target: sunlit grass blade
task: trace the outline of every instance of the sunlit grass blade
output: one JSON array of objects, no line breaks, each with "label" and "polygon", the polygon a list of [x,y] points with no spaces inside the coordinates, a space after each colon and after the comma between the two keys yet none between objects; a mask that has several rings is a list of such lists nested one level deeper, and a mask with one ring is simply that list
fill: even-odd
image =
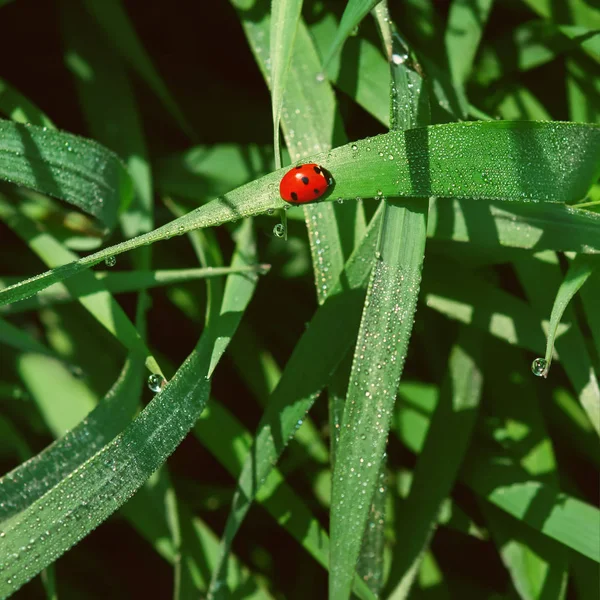
[{"label": "sunlit grass blade", "polygon": [[569,21],[576,25],[592,28],[598,30],[600,29],[600,11],[592,4],[587,3],[585,0],[569,0],[568,7],[566,6],[560,10],[547,0],[523,0],[531,9],[541,16],[551,21],[565,24]]},{"label": "sunlit grass blade", "polygon": [[447,375],[442,386],[436,409],[431,418],[425,441],[418,458],[408,498],[402,505],[402,510],[397,527],[399,544],[393,556],[388,586],[393,586],[392,597],[400,599],[408,596],[426,545],[435,528],[442,503],[450,493],[470,441],[477,416],[483,387],[483,371],[481,363],[481,342],[479,333],[463,332],[462,336],[452,350],[450,355]]},{"label": "sunlit grass blade", "polygon": [[[564,313],[570,302],[597,267],[596,263],[590,261],[589,257],[583,256],[577,256],[571,263],[564,279],[560,287],[557,291],[553,306],[548,328],[547,346],[544,359],[537,359],[538,371],[536,374],[547,378],[550,368],[554,349],[554,341],[559,324]],[[593,423],[596,429],[600,434],[600,398],[597,411],[597,418]]]},{"label": "sunlit grass blade", "polygon": [[334,39],[330,44],[329,49],[323,63],[325,72],[334,55],[338,53],[345,41],[355,28],[357,28],[363,19],[380,0],[348,0]]},{"label": "sunlit grass blade", "polygon": [[6,81],[0,78],[0,112],[6,115],[12,120],[23,124],[27,123],[44,127],[53,128],[54,126],[51,120],[36,106],[28,99]]},{"label": "sunlit grass blade", "polygon": [[122,5],[120,0],[106,0],[100,3],[90,0],[83,0],[89,13],[92,14],[104,31],[107,38],[129,63],[132,68],[143,78],[161,101],[183,130],[191,137],[195,137],[193,129],[181,111],[167,86],[154,66],[139,38]]},{"label": "sunlit grass blade", "polygon": [[[0,583],[0,595],[6,596],[17,589],[47,565],[51,563],[122,505],[165,460],[192,427],[208,400],[210,374],[233,333],[255,289],[256,279],[241,275],[232,275],[220,319],[204,332],[194,350],[170,381],[132,424],[69,476],[63,479],[40,499],[2,523],[3,548],[10,558],[4,563],[3,579]],[[242,224],[238,249],[234,264],[253,257],[251,231],[251,223]],[[31,546],[29,553],[21,553],[20,549],[24,544]]]},{"label": "sunlit grass blade", "polygon": [[[94,278],[101,283],[109,294],[117,294],[143,290],[203,279],[225,276],[231,274],[251,273],[265,274],[269,271],[270,265],[261,264],[259,265],[246,265],[238,267],[217,267],[147,271],[138,270],[134,271],[94,271]],[[72,293],[65,284],[60,283],[44,290],[35,296],[0,310],[9,314],[39,309],[45,307],[75,301],[80,297],[94,292],[94,287],[86,288],[84,284],[81,289]],[[0,288],[23,278],[0,278]]]},{"label": "sunlit grass blade", "polygon": [[[573,201],[583,197],[599,171],[600,127],[570,123],[554,123],[470,122],[433,126],[401,132],[393,132],[344,146],[312,158],[332,172],[336,185],[327,199],[388,196],[429,198],[433,195],[455,198],[510,200],[525,202],[535,200],[556,201]],[[278,171],[251,182],[149,233],[124,242],[0,291],[0,305],[27,297],[52,284],[90,267],[111,256],[202,227],[211,227],[285,206],[275,190],[283,173]],[[570,162],[568,170],[564,161],[568,154]]]},{"label": "sunlit grass blade", "polygon": [[275,169],[281,168],[280,134],[279,130],[284,92],[297,30],[302,8],[302,0],[272,0],[272,5],[270,23],[270,41],[271,81],[272,111],[274,134],[274,145]]},{"label": "sunlit grass blade", "polygon": [[[93,316],[107,330],[122,344],[129,350],[144,358],[146,365],[151,372],[161,373],[160,367],[137,330],[118,303],[108,292],[101,281],[95,278],[91,272],[80,273],[78,278],[67,282],[66,287]],[[48,233],[44,232],[17,207],[12,206],[0,195],[0,216],[31,248],[50,267],[67,263],[76,259],[76,255],[68,250]]]},{"label": "sunlit grass blade", "polygon": [[58,355],[51,349],[43,343],[20,328],[3,319],[0,319],[0,344],[8,346],[14,349],[26,352],[32,352],[54,357],[58,358]]},{"label": "sunlit grass blade", "polygon": [[26,125],[0,120],[0,178],[64,200],[97,218],[108,228],[112,228],[116,222],[117,211],[128,205],[133,195],[131,179],[116,155],[93,141],[70,134],[32,125]]},{"label": "sunlit grass blade", "polygon": [[[349,260],[340,280],[314,315],[309,326],[295,348],[271,397],[256,434],[253,447],[245,463],[241,473],[223,537],[219,567],[213,575],[210,592],[216,598],[224,591],[220,587],[224,578],[225,559],[230,550],[232,542],[256,495],[288,442],[294,435],[305,415],[334,372],[339,362],[354,340],[365,289],[372,264],[371,258],[375,250],[379,219],[374,219],[361,244]],[[310,371],[304,368],[306,361],[310,361]]]}]

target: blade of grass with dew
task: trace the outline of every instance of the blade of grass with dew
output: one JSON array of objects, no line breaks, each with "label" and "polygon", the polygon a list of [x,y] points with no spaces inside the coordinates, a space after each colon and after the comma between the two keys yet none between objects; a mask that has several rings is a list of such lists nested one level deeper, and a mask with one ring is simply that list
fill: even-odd
[{"label": "blade of grass with dew", "polygon": [[[43,568],[50,564],[120,507],[167,458],[191,428],[206,404],[210,386],[209,379],[215,363],[222,354],[227,341],[232,336],[255,289],[255,279],[232,274],[223,302],[220,318],[204,331],[195,349],[170,381],[132,424],[82,465],[23,511],[3,521],[3,544],[10,559],[4,563],[4,576],[0,584],[0,595],[8,595],[20,587]],[[253,241],[251,237],[251,222],[246,222],[241,227],[238,247],[240,251],[234,260],[243,262],[245,257],[253,258]],[[18,553],[22,544],[31,545],[30,553]]]},{"label": "blade of grass with dew", "polygon": [[[146,365],[151,372],[162,374],[159,366],[137,330],[118,303],[108,292],[101,282],[90,273],[83,273],[65,285],[91,315],[121,343],[128,349],[144,357]],[[72,262],[77,256],[65,248],[49,234],[41,231],[37,225],[15,207],[7,202],[0,195],[0,216],[30,247],[48,266],[54,266]]]},{"label": "blade of grass with dew", "polygon": [[441,388],[440,395],[435,411],[432,415],[424,444],[418,457],[408,498],[403,504],[397,527],[397,536],[399,543],[393,556],[388,585],[394,590],[389,592],[392,597],[399,599],[408,597],[425,550],[436,526],[441,505],[451,491],[471,438],[478,412],[483,386],[483,371],[481,363],[481,342],[479,333],[464,330],[450,353],[448,373]]},{"label": "blade of grass with dew", "polygon": [[[568,305],[593,272],[597,269],[598,263],[590,261],[588,257],[579,255],[570,264],[564,279],[556,293],[548,327],[546,350],[543,367],[540,363],[540,375],[547,378],[550,369],[554,347],[554,341],[558,327]],[[597,408],[597,420],[593,423],[597,431],[600,433],[600,403]]]},{"label": "blade of grass with dew", "polygon": [[334,38],[330,45],[327,53],[323,62],[323,70],[327,71],[330,63],[335,55],[339,52],[345,41],[358,26],[364,18],[375,6],[381,0],[348,0],[339,25]]},{"label": "blade of grass with dew", "polygon": [[[236,267],[216,267],[183,269],[118,271],[119,272],[101,271],[93,271],[94,278],[102,284],[108,293],[113,294],[125,293],[199,280],[225,276],[231,274],[253,273],[264,274],[268,273],[271,265],[261,264]],[[58,304],[72,302],[85,295],[92,293],[94,288],[82,289],[73,294],[65,285],[60,283],[43,290],[35,296],[22,301],[16,304],[0,308],[0,313],[11,314],[34,310]],[[0,279],[0,288],[22,279],[14,277]]]},{"label": "blade of grass with dew", "polygon": [[193,129],[181,111],[176,101],[171,94],[167,86],[154,66],[119,0],[105,0],[100,3],[90,0],[83,0],[88,11],[103,29],[107,39],[148,85],[153,91],[184,132],[193,139],[195,136]]},{"label": "blade of grass with dew", "polygon": [[[469,122],[439,125],[399,132],[392,132],[343,146],[322,155],[317,155],[312,158],[332,172],[336,183],[326,200],[332,200],[332,191],[340,199],[381,196],[428,198],[432,196],[497,200],[567,202],[583,197],[599,171],[600,127],[573,123],[487,122]],[[151,232],[92,254],[78,261],[39,275],[0,291],[0,305],[21,299],[92,266],[109,257],[199,228],[210,227],[284,207],[285,203],[274,191],[284,171],[278,171],[251,182]],[[565,165],[565,156],[569,156],[569,169]],[[527,161],[519,160],[526,155]]]},{"label": "blade of grass with dew", "polygon": [[[591,270],[584,259],[577,261],[574,271],[561,283],[562,276],[554,253],[548,252],[534,256],[520,259],[514,263],[517,274],[528,298],[537,313],[547,313],[552,298],[546,294],[546,290],[559,289],[555,300],[556,312],[553,307],[546,345],[546,353],[552,352],[551,341],[555,345],[562,364],[581,403],[596,431],[600,434],[600,388],[593,362],[589,355],[583,335],[572,312],[567,307],[568,301],[587,278]],[[571,324],[564,334],[558,337],[555,331],[559,324],[560,318],[566,309]],[[537,358],[531,366],[535,375],[545,375],[546,365]]]},{"label": "blade of grass with dew", "polygon": [[129,204],[133,195],[132,183],[123,165],[116,155],[93,141],[70,134],[32,125],[26,125],[0,120],[0,179],[31,188],[66,201],[97,218],[109,229],[114,226],[118,211]]},{"label": "blade of grass with dew", "polygon": [[[476,443],[471,448],[459,475],[460,480],[480,496],[530,527],[595,561],[600,563],[600,525],[600,511],[595,507],[558,490],[553,486],[531,479],[526,471],[505,454],[491,452],[487,445]],[[423,446],[429,424],[431,406],[422,403],[417,409],[404,404],[396,414],[393,430],[403,444],[415,453],[419,453]]]},{"label": "blade of grass with dew", "polygon": [[[292,162],[298,162],[314,152],[331,149],[335,129],[341,130],[341,124],[335,108],[335,97],[328,82],[316,80],[321,70],[321,62],[304,23],[300,20],[297,26],[296,36],[283,98],[282,115],[282,127]],[[318,301],[321,303],[343,269],[344,261],[333,205],[310,205],[303,208],[309,239]],[[261,0],[256,8],[259,19],[255,15],[250,19],[241,0],[231,0],[236,9],[257,63],[268,85],[271,85],[271,76],[267,60],[270,44],[269,40],[271,28],[267,1]],[[278,198],[277,190],[283,173],[279,172],[278,178],[272,185],[273,195]],[[290,208],[286,202],[274,208]]]},{"label": "blade of grass with dew", "polygon": [[75,427],[36,456],[20,465],[0,479],[0,484],[3,494],[3,502],[0,508],[0,523],[25,509],[96,453],[107,444],[129,424],[137,407],[136,391],[141,385],[140,373],[135,373],[129,360],[125,365],[121,374],[110,390],[91,413]]},{"label": "blade of grass with dew", "polygon": [[225,591],[223,587],[225,559],[230,550],[232,542],[250,508],[252,502],[288,442],[292,438],[306,414],[328,381],[343,356],[354,340],[364,293],[372,263],[370,259],[375,251],[379,218],[374,218],[360,246],[350,259],[338,283],[332,290],[323,304],[317,310],[303,336],[296,345],[279,382],[271,396],[258,428],[253,447],[242,469],[223,536],[219,567],[213,574],[209,596],[216,598]]},{"label": "blade of grass with dew", "polygon": [[572,251],[584,254],[600,254],[600,240],[598,233],[600,226],[600,216],[592,212],[581,210],[562,204],[547,203],[541,204],[512,204],[488,202],[474,202],[467,200],[441,198],[430,201],[430,216],[428,226],[428,236],[436,239],[469,242],[470,247],[508,247],[539,251],[547,249],[562,251]]},{"label": "blade of grass with dew", "polygon": [[[361,554],[361,545],[370,515],[374,514],[370,504],[379,505],[374,496],[385,492],[385,487],[377,487],[385,468],[384,456],[396,392],[403,369],[416,311],[426,240],[428,203],[418,199],[409,199],[400,205],[384,198],[382,221],[375,263],[371,276],[365,302],[349,380],[332,478],[332,506],[330,514],[331,554],[329,597],[333,600],[344,600],[350,597],[352,578]],[[407,130],[420,125],[426,125],[429,119],[429,99],[424,83],[414,64],[396,60],[398,38],[387,16],[380,11],[375,14],[384,39],[390,38],[392,44],[386,49],[390,68],[390,123],[393,130]],[[384,581],[372,575],[377,571],[377,556],[370,556],[380,550],[376,541],[372,548],[363,546],[362,556],[370,555],[366,563],[369,572],[361,574],[375,593],[379,592]],[[381,516],[374,525],[382,526]]]},{"label": "blade of grass with dew", "polygon": [[5,345],[20,351],[36,353],[57,358],[59,358],[55,351],[50,348],[18,327],[3,319],[0,319],[0,344]]},{"label": "blade of grass with dew", "polygon": [[28,123],[34,125],[50,128],[54,128],[52,121],[36,106],[16,89],[7,82],[0,78],[0,112],[4,114],[14,121],[24,124]]},{"label": "blade of grass with dew", "polygon": [[272,0],[270,21],[269,54],[270,61],[272,113],[274,137],[274,143],[275,169],[281,169],[280,126],[283,98],[296,36],[297,27],[301,14],[303,0]]}]

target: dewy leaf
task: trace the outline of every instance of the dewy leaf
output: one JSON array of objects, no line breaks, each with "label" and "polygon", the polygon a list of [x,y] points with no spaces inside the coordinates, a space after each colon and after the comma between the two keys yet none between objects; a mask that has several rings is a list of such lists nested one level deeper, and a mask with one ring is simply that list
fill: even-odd
[{"label": "dewy leaf", "polygon": [[380,0],[348,0],[334,39],[331,43],[330,47],[324,62],[324,70],[326,70],[333,57],[340,49],[347,38],[359,25],[362,20]]},{"label": "dewy leaf", "polygon": [[116,155],[93,141],[70,134],[36,126],[19,124],[0,120],[0,178],[64,200],[97,218],[109,229],[114,226],[119,208],[128,204],[133,196],[132,183],[121,161]]},{"label": "dewy leaf", "polygon": [[[403,132],[392,132],[343,146],[311,158],[331,171],[335,182],[326,199],[387,196],[429,198],[433,196],[527,202],[531,201],[570,202],[583,197],[600,172],[600,126],[571,123],[499,122],[455,123],[418,128]],[[284,207],[286,203],[279,198],[278,184],[285,171],[280,170],[251,182],[149,233],[108,248],[0,291],[0,305],[28,297],[40,290],[90,267],[111,256],[202,227],[210,227]]]},{"label": "dewy leaf", "polygon": [[302,7],[302,0],[272,0],[270,31],[271,86],[272,102],[272,110],[274,133],[274,149],[276,168],[281,168],[280,139],[280,134],[279,130],[285,85],[288,73]]},{"label": "dewy leaf", "polygon": [[[354,340],[365,289],[370,271],[380,221],[378,217],[374,217],[362,243],[349,260],[340,280],[317,310],[303,336],[297,344],[271,397],[258,428],[253,447],[241,472],[223,537],[219,567],[213,575],[209,597],[220,598],[226,592],[223,588],[225,562],[233,540],[256,495],[289,441],[293,436],[310,408]],[[306,369],[307,364],[311,365],[310,369]]]},{"label": "dewy leaf", "polygon": [[[1,535],[3,551],[8,558],[3,562],[0,584],[0,596],[4,597],[12,593],[85,536],[120,507],[169,456],[191,428],[208,401],[210,368],[221,355],[227,342],[233,334],[255,289],[256,278],[242,275],[232,275],[227,311],[222,312],[212,326],[205,329],[195,349],[166,386],[142,412],[139,417],[120,434],[31,505],[3,522]],[[236,257],[233,264],[254,258],[251,223],[242,224]]]}]

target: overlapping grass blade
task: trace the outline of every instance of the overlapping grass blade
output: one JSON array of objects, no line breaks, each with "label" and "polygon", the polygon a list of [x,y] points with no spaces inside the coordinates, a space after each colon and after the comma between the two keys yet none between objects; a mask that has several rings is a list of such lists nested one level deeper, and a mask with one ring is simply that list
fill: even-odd
[{"label": "overlapping grass blade", "polygon": [[0,78],[0,112],[3,113],[12,120],[21,123],[27,123],[44,127],[53,128],[54,126],[51,120],[36,106],[28,99],[6,81]]},{"label": "overlapping grass blade", "polygon": [[122,163],[116,155],[93,141],[70,134],[32,125],[26,125],[0,120],[0,178],[64,200],[97,218],[108,228],[112,228],[116,222],[117,212],[128,205],[133,195],[132,183]]},{"label": "overlapping grass blade", "polygon": [[[3,547],[9,559],[4,562],[0,595],[8,595],[57,558],[104,520],[125,502],[166,459],[193,425],[205,406],[209,392],[211,371],[233,333],[254,291],[256,278],[240,275],[231,275],[220,317],[204,331],[195,349],[166,386],[144,410],[136,420],[83,464],[64,478],[41,498],[2,523]],[[239,252],[234,259],[234,264],[253,258],[253,242],[251,238],[251,224],[247,221],[240,230]],[[19,549],[23,546],[30,546],[27,553]]]},{"label": "overlapping grass blade", "polygon": [[83,0],[89,13],[94,16],[98,23],[104,30],[106,37],[122,55],[130,65],[147,83],[184,131],[191,137],[195,137],[193,129],[181,111],[172,95],[156,69],[137,35],[133,26],[119,0],[106,0],[100,3],[90,0]]},{"label": "overlapping grass blade", "polygon": [[[600,170],[600,127],[570,123],[469,122],[448,124],[415,129],[405,132],[393,132],[346,145],[313,158],[332,172],[336,183],[328,198],[355,199],[361,197],[392,196],[428,198],[433,195],[454,198],[509,200],[525,202],[535,200],[562,202],[575,200],[583,197]],[[285,206],[275,190],[283,173],[278,171],[251,182],[149,233],[116,245],[59,268],[0,291],[0,305],[24,298],[112,256],[201,227],[211,227]],[[524,163],[519,159],[524,156],[528,158]]]},{"label": "overlapping grass blade", "polygon": [[483,372],[481,362],[481,342],[479,333],[463,331],[462,336],[452,350],[449,360],[448,373],[442,386],[436,409],[432,415],[424,444],[418,457],[408,498],[403,504],[397,528],[400,542],[392,559],[389,586],[393,586],[392,597],[400,599],[408,595],[425,549],[436,525],[441,504],[450,493],[471,438],[477,416],[483,385]]},{"label": "overlapping grass blade", "polygon": [[258,491],[314,401],[325,386],[343,356],[354,340],[361,305],[372,263],[371,259],[375,249],[379,220],[374,218],[360,246],[349,260],[340,280],[314,315],[309,326],[295,348],[269,401],[268,408],[260,422],[253,446],[240,475],[232,507],[224,532],[219,569],[215,571],[211,585],[211,593],[216,599],[226,592],[223,588],[225,560],[232,542]]},{"label": "overlapping grass blade", "polygon": [[0,344],[4,344],[15,349],[26,352],[33,352],[58,358],[58,355],[51,349],[35,338],[18,327],[0,318]]},{"label": "overlapping grass blade", "polygon": [[327,54],[324,60],[324,69],[327,70],[328,66],[335,54],[337,54],[347,38],[359,25],[363,19],[381,0],[348,0],[335,36],[329,47]]}]

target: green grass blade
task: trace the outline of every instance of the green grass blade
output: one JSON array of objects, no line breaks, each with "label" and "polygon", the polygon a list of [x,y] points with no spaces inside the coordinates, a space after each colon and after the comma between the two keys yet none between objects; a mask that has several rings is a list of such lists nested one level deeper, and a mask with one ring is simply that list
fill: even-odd
[{"label": "green grass blade", "polygon": [[471,438],[478,412],[483,386],[483,372],[480,364],[481,344],[477,334],[464,332],[451,352],[449,360],[449,370],[442,386],[436,409],[432,416],[425,441],[418,458],[409,495],[402,507],[402,514],[397,528],[400,544],[393,556],[388,585],[393,587],[392,598],[407,598],[424,550],[436,524],[442,503],[451,491]]},{"label": "green grass blade", "polygon": [[[191,428],[206,404],[210,387],[209,378],[213,367],[236,328],[255,288],[255,279],[233,274],[229,293],[218,323],[204,331],[195,349],[170,381],[133,423],[83,465],[22,512],[7,519],[2,526],[3,547],[9,559],[4,563],[3,577],[0,583],[0,595],[6,596],[14,591],[76,543],[123,504],[167,458]],[[239,248],[240,252],[234,262],[253,257],[250,222],[242,226]],[[19,550],[24,545],[31,545],[30,552],[24,553]]]},{"label": "green grass blade", "polygon": [[274,152],[276,169],[281,168],[280,135],[279,131],[285,86],[288,74],[299,20],[301,15],[302,5],[302,0],[272,0],[272,4],[270,24],[270,50],[272,111],[274,134]]},{"label": "green grass blade", "polygon": [[86,8],[104,30],[106,37],[129,64],[146,82],[176,121],[183,131],[193,138],[195,137],[193,129],[181,111],[172,95],[156,69],[137,35],[133,26],[119,0],[107,0],[100,3],[90,0],[84,0]]},{"label": "green grass blade", "polygon": [[115,225],[118,210],[128,205],[132,198],[133,193],[131,180],[117,156],[93,141],[66,133],[30,125],[24,125],[0,120],[0,178],[64,200],[97,218],[109,229]]},{"label": "green grass blade", "polygon": [[598,357],[600,355],[600,315],[596,309],[596,303],[598,298],[600,298],[600,272],[596,269],[588,280],[586,285],[581,292],[581,296],[588,325],[590,329]]},{"label": "green grass blade", "polygon": [[32,336],[21,329],[0,318],[0,344],[6,345],[15,349],[27,352],[32,352],[58,358],[58,356],[54,351]]},{"label": "green grass blade", "polygon": [[330,46],[323,64],[326,71],[334,55],[338,53],[345,41],[353,31],[380,0],[348,0],[335,36]]},{"label": "green grass blade", "polygon": [[[558,327],[566,309],[570,302],[594,271],[597,265],[584,256],[577,256],[571,263],[567,273],[556,294],[548,328],[548,334],[546,350],[544,361],[546,365],[540,365],[540,376],[547,377],[550,369],[554,347],[554,342]],[[596,415],[596,419],[592,421],[596,430],[600,433],[600,397],[599,402],[595,411]],[[587,412],[591,415],[589,408]]]},{"label": "green grass blade", "polygon": [[6,81],[0,78],[0,112],[4,114],[14,121],[25,124],[26,123],[43,127],[53,128],[54,126],[51,120],[36,106]]},{"label": "green grass blade", "polygon": [[[161,373],[160,368],[141,336],[124,311],[99,280],[91,272],[85,272],[66,284],[67,289],[75,296],[86,310],[127,349],[144,357],[146,365],[151,372]],[[0,197],[0,217],[23,238],[35,253],[49,266],[54,266],[72,262],[77,256],[68,250],[48,233],[44,233],[38,226],[18,209],[9,204]]]},{"label": "green grass blade", "polygon": [[[281,454],[320,392],[327,384],[337,365],[354,340],[359,312],[372,263],[371,258],[375,249],[379,219],[374,219],[358,250],[352,255],[340,280],[314,315],[309,326],[296,346],[280,380],[270,399],[255,437],[254,445],[240,475],[232,509],[229,515],[223,538],[219,569],[214,572],[210,592],[217,598],[223,578],[224,563],[232,542],[256,495]],[[304,367],[310,361],[311,368],[308,372]]]},{"label": "green grass blade", "polygon": [[[540,200],[560,202],[576,200],[584,196],[600,169],[600,127],[570,123],[469,122],[433,126],[402,132],[393,132],[346,145],[313,158],[334,174],[335,186],[328,198],[355,199],[359,197],[395,196],[428,198],[434,196],[522,201]],[[151,232],[88,256],[79,261],[40,275],[0,291],[0,305],[27,297],[52,284],[90,267],[111,256],[202,227],[210,227],[284,207],[284,201],[278,198],[276,187],[284,172],[278,171],[247,184]],[[564,163],[568,155],[570,163],[568,170]]]},{"label": "green grass blade", "polygon": [[[119,271],[121,272],[93,271],[94,278],[102,284],[108,293],[117,294],[144,290],[203,279],[221,277],[231,274],[254,273],[265,274],[269,271],[270,265],[246,265],[238,267],[217,267],[182,269]],[[6,313],[11,314],[39,309],[57,304],[72,302],[83,296],[93,293],[95,288],[82,286],[82,290],[70,291],[66,285],[60,283],[43,290],[35,296],[4,308]],[[23,278],[0,278],[0,288],[22,279]]]}]

